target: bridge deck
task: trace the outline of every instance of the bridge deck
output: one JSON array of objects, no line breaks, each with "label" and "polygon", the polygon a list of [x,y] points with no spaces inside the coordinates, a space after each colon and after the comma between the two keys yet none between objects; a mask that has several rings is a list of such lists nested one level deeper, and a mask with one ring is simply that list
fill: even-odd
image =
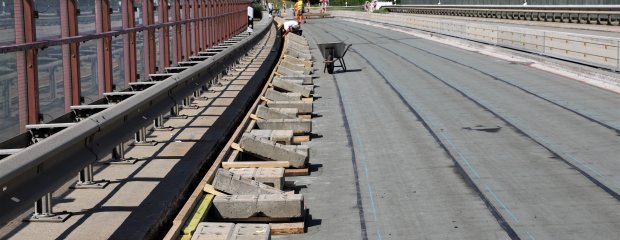
[{"label": "bridge deck", "polygon": [[500,239],[517,236],[521,238],[550,239],[616,238],[620,233],[620,211],[618,207],[620,139],[617,134],[620,127],[619,96],[614,93],[529,67],[421,39],[402,33],[339,20],[313,20],[302,27],[310,40],[316,58],[322,58],[316,49],[316,42],[344,41],[354,44],[346,59],[350,72],[319,75],[317,93],[321,97],[314,106],[320,118],[315,119],[313,129],[322,137],[313,141],[315,170],[310,177],[300,177],[294,180],[309,187],[302,190],[312,214],[308,234],[291,236],[291,238],[328,239],[367,237],[371,239],[389,238],[398,239]]}]

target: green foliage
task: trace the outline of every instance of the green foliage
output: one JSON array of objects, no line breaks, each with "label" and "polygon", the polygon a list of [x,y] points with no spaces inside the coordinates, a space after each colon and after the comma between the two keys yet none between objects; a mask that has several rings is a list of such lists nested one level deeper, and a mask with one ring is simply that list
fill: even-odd
[{"label": "green foliage", "polygon": [[250,6],[253,8],[253,14],[255,19],[262,19],[262,13],[264,10],[263,6],[259,3],[254,3]]},{"label": "green foliage", "polygon": [[373,13],[375,13],[386,14],[390,12],[388,10],[384,8],[379,8],[381,9],[374,10]]}]

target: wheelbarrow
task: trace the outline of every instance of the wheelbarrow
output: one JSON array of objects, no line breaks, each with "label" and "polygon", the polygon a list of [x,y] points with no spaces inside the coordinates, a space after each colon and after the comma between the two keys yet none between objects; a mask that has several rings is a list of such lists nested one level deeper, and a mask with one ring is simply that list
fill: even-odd
[{"label": "wheelbarrow", "polygon": [[[343,42],[337,42],[333,43],[319,43],[318,46],[324,58],[324,73],[326,69],[329,74],[333,74],[335,67],[339,67],[343,69],[343,72],[347,70],[345,61],[343,59],[348,50],[351,46],[351,44],[347,44]],[[334,65],[337,61],[340,65],[338,66]]]}]

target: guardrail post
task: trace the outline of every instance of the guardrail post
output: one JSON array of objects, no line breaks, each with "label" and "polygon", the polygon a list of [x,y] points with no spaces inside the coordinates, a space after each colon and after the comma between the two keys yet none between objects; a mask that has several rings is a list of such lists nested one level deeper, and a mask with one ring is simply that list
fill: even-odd
[{"label": "guardrail post", "polygon": [[175,117],[179,117],[179,106],[178,104],[174,104],[176,105],[172,106],[170,113],[170,117],[174,118]]},{"label": "guardrail post", "polygon": [[109,183],[110,182],[106,180],[102,180],[96,181],[94,179],[93,167],[91,163],[79,172],[79,179],[77,183],[73,186],[73,188],[78,189],[101,189],[106,187]]},{"label": "guardrail post", "polygon": [[198,107],[191,104],[192,102],[192,96],[188,96],[183,99],[183,108],[185,109],[192,108],[197,109]]},{"label": "guardrail post", "polygon": [[195,91],[194,90],[193,98],[196,99],[203,99],[205,98],[201,97],[202,91],[202,87],[200,88]]},{"label": "guardrail post", "polygon": [[171,127],[166,127],[164,124],[164,116],[163,114],[159,114],[154,120],[154,126],[153,130],[158,131],[159,131],[165,130],[170,131],[174,129]]},{"label": "guardrail post", "polygon": [[125,147],[123,142],[121,142],[121,143],[114,147],[112,151],[112,160],[107,163],[112,164],[124,164],[129,165],[133,164],[137,162],[137,159],[130,157],[126,157],[125,154]]},{"label": "guardrail post", "polygon": [[43,197],[35,202],[34,207],[34,212],[31,217],[25,220],[29,222],[63,222],[71,216],[71,213],[64,212],[62,213],[53,213],[52,202],[52,193],[46,193]]},{"label": "guardrail post", "polygon": [[144,146],[148,145],[149,146],[153,146],[157,144],[157,142],[153,141],[147,141],[146,138],[146,131],[147,133],[146,127],[141,127],[135,134],[134,143],[131,145],[138,146]]}]

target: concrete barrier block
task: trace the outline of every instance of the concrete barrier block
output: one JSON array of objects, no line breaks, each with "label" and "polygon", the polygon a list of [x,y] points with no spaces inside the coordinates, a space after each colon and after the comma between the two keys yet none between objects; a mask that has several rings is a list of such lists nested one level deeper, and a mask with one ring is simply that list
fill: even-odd
[{"label": "concrete barrier block", "polygon": [[278,112],[294,116],[297,116],[298,114],[298,110],[295,108],[269,108],[271,109]]},{"label": "concrete barrier block", "polygon": [[266,103],[268,104],[266,105],[271,108],[296,108],[300,114],[311,113],[312,113],[313,109],[313,107],[312,103],[308,102],[300,101],[274,101]]},{"label": "concrete barrier block", "polygon": [[214,210],[219,217],[225,219],[241,219],[260,216],[277,219],[288,218],[295,218],[303,216],[303,196],[300,194],[262,194],[260,195],[230,195],[216,196],[213,201]]},{"label": "concrete barrier block", "polygon": [[310,54],[304,53],[293,49],[289,49],[287,48],[284,53],[286,55],[293,57],[298,58],[302,60],[310,60],[312,59],[312,55]]},{"label": "concrete barrier block", "polygon": [[273,130],[265,129],[252,129],[249,133],[255,136],[266,139],[270,139],[272,131]]},{"label": "concrete barrier block", "polygon": [[235,224],[235,226],[231,240],[271,240],[271,229],[269,224],[242,223]]},{"label": "concrete barrier block", "polygon": [[311,93],[311,89],[308,88],[302,85],[293,83],[289,81],[278,79],[274,79],[272,83],[275,88],[277,88],[290,92],[296,92],[301,94],[301,96],[306,97],[310,97]]},{"label": "concrete barrier block", "polygon": [[294,131],[292,130],[272,130],[271,132],[270,139],[271,141],[285,145],[290,145],[294,134]]},{"label": "concrete barrier block", "polygon": [[282,61],[279,66],[284,67],[285,67],[294,71],[299,71],[303,73],[301,74],[308,75],[312,74],[312,68],[307,68],[303,65],[295,64],[285,61]]},{"label": "concrete barrier block", "polygon": [[308,50],[303,50],[290,47],[288,47],[284,49],[285,55],[291,55],[288,53],[293,53],[307,55],[311,55],[311,52]]},{"label": "concrete barrier block", "polygon": [[254,179],[254,176],[257,170],[257,168],[236,168],[232,169],[229,169],[229,171],[235,175],[238,175],[242,177],[242,178],[253,179]]},{"label": "concrete barrier block", "polygon": [[276,90],[272,88],[268,88],[266,92],[265,97],[270,100],[275,101],[299,101],[301,98],[301,94],[297,93],[284,93]]},{"label": "concrete barrier block", "polygon": [[291,75],[295,76],[300,75],[304,75],[304,72],[302,71],[296,71],[280,65],[280,66],[277,67],[277,72],[283,75],[287,76]]},{"label": "concrete barrier block", "polygon": [[296,64],[304,65],[306,67],[311,67],[313,66],[313,62],[312,61],[308,61],[304,60],[289,56],[285,56],[283,60],[291,63]]},{"label": "concrete barrier block", "polygon": [[251,179],[269,186],[271,186],[277,189],[282,190],[283,186],[284,176],[284,168],[280,167],[276,167],[272,168],[236,168],[228,170],[234,174],[239,175],[243,178]]},{"label": "concrete barrier block", "polygon": [[[268,119],[266,120],[273,119],[296,119],[297,111],[298,110],[294,109],[295,110],[295,114],[289,114],[289,113],[276,110],[267,107],[262,105],[259,105],[256,112],[256,116],[262,119]],[[285,111],[289,111],[291,110],[287,110]]]},{"label": "concrete barrier block", "polygon": [[244,152],[252,154],[265,159],[279,161],[288,161],[292,167],[299,168],[304,166],[309,155],[300,153],[299,152],[284,148],[285,145],[280,144],[248,134],[243,134],[240,141],[240,145],[244,150]]},{"label": "concrete barrier block", "polygon": [[297,75],[293,76],[282,76],[274,78],[274,79],[278,79],[290,81],[301,81],[301,84],[306,85],[311,85],[313,84],[313,80],[312,76],[308,75]]},{"label": "concrete barrier block", "polygon": [[270,185],[274,187],[274,188],[282,190],[284,181],[284,168],[259,168],[255,171],[253,179],[257,181],[268,185]]},{"label": "concrete barrier block", "polygon": [[260,195],[258,198],[258,207],[264,215],[276,218],[295,218],[303,216],[304,204],[303,195],[299,194],[283,195],[272,195]]},{"label": "concrete barrier block", "polygon": [[207,222],[200,222],[197,227],[196,230],[192,236],[191,240],[228,240],[233,236],[233,232],[235,224],[233,223],[208,222]]},{"label": "concrete barrier block", "polygon": [[294,134],[308,134],[312,132],[312,119],[271,119],[269,120],[257,120],[257,124],[260,129],[281,130],[292,130]]},{"label": "concrete barrier block", "polygon": [[[273,142],[274,142],[286,145],[290,145],[294,134],[295,133],[291,130],[280,130],[260,129],[253,129],[250,133],[250,134],[258,137],[263,139],[267,139]],[[236,174],[238,174],[236,172],[232,171],[230,171]]]},{"label": "concrete barrier block", "polygon": [[283,147],[288,150],[297,152],[297,153],[305,155],[309,155],[309,146],[305,145],[284,145]]},{"label": "concrete barrier block", "polygon": [[[241,194],[282,194],[283,192],[270,186],[260,183],[250,179],[243,178],[239,175],[236,175],[227,170],[223,169],[218,169],[215,177],[212,183],[213,187],[218,190],[232,195]],[[281,149],[284,151],[291,152],[299,156],[303,156],[303,154],[285,149]]]},{"label": "concrete barrier block", "polygon": [[290,41],[287,47],[306,52],[310,52],[310,48],[309,45],[306,45],[302,43],[293,41]]},{"label": "concrete barrier block", "polygon": [[289,39],[291,41],[293,41],[300,44],[304,44],[308,45],[308,43],[306,39],[305,38],[305,37],[297,35],[293,35],[295,36],[290,36]]},{"label": "concrete barrier block", "polygon": [[213,200],[213,205],[218,215],[222,218],[236,218],[234,219],[249,218],[255,216],[257,213],[257,207],[255,206],[258,200],[258,195],[223,195],[221,196],[216,196]]}]

